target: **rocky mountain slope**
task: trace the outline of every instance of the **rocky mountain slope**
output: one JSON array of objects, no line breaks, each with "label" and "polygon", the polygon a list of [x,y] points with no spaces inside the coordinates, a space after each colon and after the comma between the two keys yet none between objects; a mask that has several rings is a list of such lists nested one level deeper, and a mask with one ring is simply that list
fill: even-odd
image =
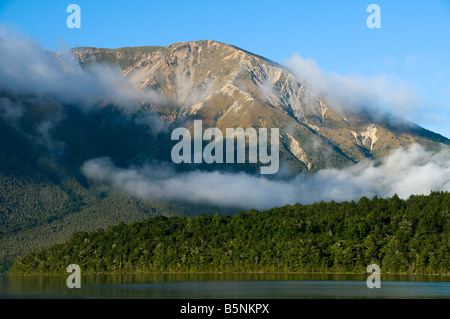
[{"label": "rocky mountain slope", "polygon": [[224,133],[226,128],[241,127],[245,129],[251,127],[280,128],[281,143],[280,148],[280,163],[289,163],[290,168],[297,172],[313,172],[326,167],[340,167],[369,158],[380,159],[394,149],[416,143],[432,148],[438,148],[440,143],[448,143],[447,139],[411,123],[400,123],[389,120],[389,115],[371,114],[338,108],[317,95],[284,67],[266,59],[233,46],[215,41],[199,41],[178,43],[163,47],[138,48],[131,52],[129,48],[112,50],[93,48],[78,48],[73,50],[82,63],[113,61],[112,55],[125,74],[138,88],[155,90],[171,99],[171,107],[163,106],[154,106],[165,121],[173,126],[184,126],[192,129],[192,120],[202,118],[204,127],[219,127]]}]

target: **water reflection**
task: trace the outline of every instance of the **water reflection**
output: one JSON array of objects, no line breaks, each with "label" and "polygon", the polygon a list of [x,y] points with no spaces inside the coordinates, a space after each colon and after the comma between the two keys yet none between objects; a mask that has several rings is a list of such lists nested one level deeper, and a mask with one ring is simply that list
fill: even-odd
[{"label": "water reflection", "polygon": [[304,274],[131,274],[127,275],[104,275],[82,276],[82,289],[69,289],[66,285],[67,276],[0,277],[0,298],[184,298],[281,298],[285,299],[296,298],[450,298],[450,278],[443,276],[415,276],[381,275],[382,284],[381,289],[368,289],[366,285],[366,275]]}]

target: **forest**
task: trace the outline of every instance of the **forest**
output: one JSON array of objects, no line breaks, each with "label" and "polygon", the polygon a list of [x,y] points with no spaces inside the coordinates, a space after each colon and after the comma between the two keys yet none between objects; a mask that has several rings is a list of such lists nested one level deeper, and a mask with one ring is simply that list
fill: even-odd
[{"label": "forest", "polygon": [[368,264],[379,264],[382,273],[413,274],[435,274],[450,275],[450,227],[449,222],[450,192],[433,192],[429,195],[416,195],[404,200],[395,195],[390,198],[362,198],[356,202],[324,202],[308,205],[297,204],[274,208],[264,211],[250,210],[231,215],[202,215],[195,217],[173,217],[155,216],[143,221],[126,224],[122,222],[116,225],[87,232],[75,232],[68,241],[18,257],[10,271],[10,275],[39,274],[65,274],[68,264],[78,264],[83,274],[158,272],[275,272],[310,273],[365,273]]}]

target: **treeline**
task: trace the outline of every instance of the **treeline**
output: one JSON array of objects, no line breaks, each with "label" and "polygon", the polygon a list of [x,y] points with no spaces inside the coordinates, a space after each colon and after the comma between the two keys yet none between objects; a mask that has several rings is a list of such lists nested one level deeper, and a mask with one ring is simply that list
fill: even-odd
[{"label": "treeline", "polygon": [[379,264],[383,273],[449,274],[450,264],[450,231],[449,220],[450,192],[434,192],[428,196],[412,196],[404,201],[395,196],[387,199],[374,197],[371,201],[364,197],[357,202],[327,203],[323,202],[310,205],[288,205],[261,212],[254,210],[239,213],[233,216],[203,215],[196,217],[156,217],[130,224],[120,223],[115,226],[91,232],[74,233],[69,241],[25,255],[17,259],[10,274],[54,274],[65,273],[68,265],[74,263],[79,265],[83,273],[170,272],[349,272],[364,273],[368,264]]}]

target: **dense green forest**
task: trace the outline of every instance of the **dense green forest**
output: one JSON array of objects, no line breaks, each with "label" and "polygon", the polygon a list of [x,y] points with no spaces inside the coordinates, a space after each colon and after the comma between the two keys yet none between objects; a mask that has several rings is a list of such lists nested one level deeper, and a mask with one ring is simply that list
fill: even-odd
[{"label": "dense green forest", "polygon": [[74,263],[80,265],[83,273],[154,272],[351,272],[364,273],[368,264],[374,263],[379,264],[383,273],[449,274],[450,264],[450,229],[449,220],[450,192],[435,192],[428,196],[412,196],[404,201],[395,196],[387,199],[374,197],[371,201],[364,197],[357,202],[327,203],[323,202],[310,205],[288,205],[261,212],[254,210],[239,213],[233,216],[203,215],[196,217],[154,217],[127,225],[122,222],[115,226],[90,232],[80,232],[73,234],[69,241],[25,255],[17,259],[10,274],[44,273],[49,274],[65,273],[68,265]]},{"label": "dense green forest", "polygon": [[[38,249],[47,248],[56,243],[67,241],[73,233],[79,231],[90,231],[115,225],[121,221],[130,223],[144,220],[154,216],[195,216],[199,214],[212,214],[216,212],[223,213],[225,209],[213,206],[199,205],[183,202],[145,201],[137,199],[116,191],[100,192],[93,190],[82,192],[83,196],[74,195],[63,197],[60,202],[54,201],[42,206],[42,214],[33,218],[32,213],[37,211],[31,208],[20,213],[18,209],[6,211],[9,213],[4,215],[2,210],[9,207],[4,202],[0,208],[0,274],[8,271],[17,257],[24,254]],[[31,196],[23,198],[23,206],[28,205],[32,198]],[[59,211],[50,209],[58,205],[68,205]],[[49,197],[56,193],[49,189],[47,193]],[[14,222],[16,227],[5,227]],[[2,199],[2,193],[0,187],[0,204]],[[237,212],[227,208],[227,212]]]}]

